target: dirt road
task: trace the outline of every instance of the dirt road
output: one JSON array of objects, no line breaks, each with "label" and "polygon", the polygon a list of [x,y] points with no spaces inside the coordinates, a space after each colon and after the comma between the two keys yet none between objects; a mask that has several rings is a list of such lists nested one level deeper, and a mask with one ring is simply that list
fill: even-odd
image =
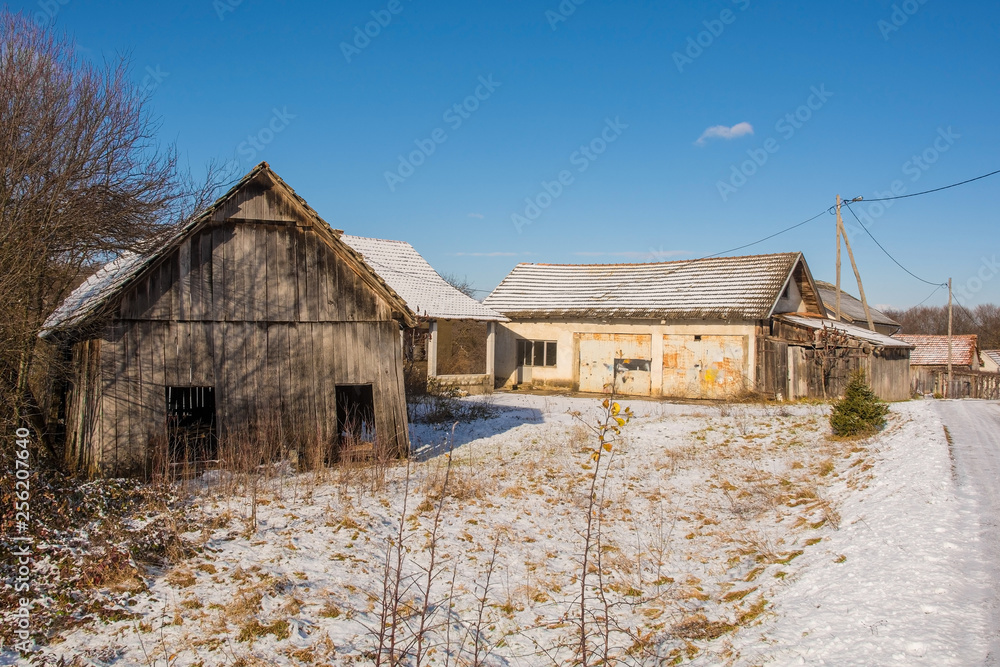
[{"label": "dirt road", "polygon": [[989,638],[989,650],[985,665],[1000,665],[1000,402],[947,400],[938,401],[936,407],[947,430],[956,480],[960,492],[974,500],[979,510],[980,540],[979,547],[986,577],[992,581],[982,582],[987,592],[992,634]]}]

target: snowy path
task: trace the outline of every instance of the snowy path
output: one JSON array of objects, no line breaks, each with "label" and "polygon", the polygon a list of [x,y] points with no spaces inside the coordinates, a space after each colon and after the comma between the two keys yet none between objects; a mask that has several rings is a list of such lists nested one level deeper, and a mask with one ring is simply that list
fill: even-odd
[{"label": "snowy path", "polygon": [[[804,555],[801,570],[774,604],[779,617],[767,633],[772,649],[760,651],[766,664],[859,666],[914,665],[969,667],[986,664],[990,603],[995,586],[983,557],[979,502],[974,489],[962,484],[952,463],[938,404],[958,427],[950,433],[974,445],[976,431],[989,429],[984,423],[987,407],[996,413],[996,406],[969,407],[969,402],[950,406],[934,400],[894,404],[892,424],[874,443],[874,465],[871,478],[853,490],[844,489],[840,525],[817,549]],[[967,465],[986,469],[987,460],[971,461]],[[992,464],[1000,461],[1000,455],[994,448]],[[989,479],[985,469],[976,483]]]},{"label": "snowy path", "polygon": [[965,401],[941,401],[935,406],[951,437],[951,452],[959,491],[977,502],[979,508],[980,530],[980,549],[985,562],[986,576],[983,582],[990,613],[989,651],[985,665],[1000,665],[1000,404],[993,402]]}]

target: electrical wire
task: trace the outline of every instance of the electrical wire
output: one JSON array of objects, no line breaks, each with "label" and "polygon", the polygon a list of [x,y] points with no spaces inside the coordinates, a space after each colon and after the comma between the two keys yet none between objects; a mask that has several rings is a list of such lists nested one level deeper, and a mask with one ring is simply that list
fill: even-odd
[{"label": "electrical wire", "polygon": [[866,202],[879,202],[909,198],[929,194],[949,189],[987,178],[1000,173],[1000,169],[992,172],[957,183],[921,192],[891,197],[872,199],[865,199]]},{"label": "electrical wire", "polygon": [[904,266],[889,253],[882,245],[871,233],[852,209],[849,202],[845,202],[844,205],[856,219],[859,225],[881,250],[888,257],[900,268],[914,278],[929,285],[936,286],[946,285],[948,283],[936,283],[924,279],[918,276]]},{"label": "electrical wire", "polygon": [[921,306],[929,300],[939,291],[945,287],[945,285],[938,285],[926,298],[911,308],[916,308]]},{"label": "electrical wire", "polygon": [[975,314],[971,311],[959,300],[957,295],[953,291],[952,296],[954,300],[958,305],[970,318],[973,322],[978,328],[983,329],[984,325]]},{"label": "electrical wire", "polygon": [[825,210],[810,218],[801,222],[786,228],[753,242],[700,258],[701,259],[707,259],[716,257],[747,248],[761,243],[805,225],[817,219],[831,210],[826,208]]}]

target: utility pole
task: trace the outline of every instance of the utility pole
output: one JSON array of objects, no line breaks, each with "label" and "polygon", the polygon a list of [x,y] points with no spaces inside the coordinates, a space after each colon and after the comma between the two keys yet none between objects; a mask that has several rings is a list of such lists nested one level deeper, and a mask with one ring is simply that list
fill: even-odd
[{"label": "utility pole", "polygon": [[843,225],[842,220],[839,220],[842,235],[850,259],[862,302],[869,330],[875,331],[873,321],[859,272],[848,237],[843,229]]},{"label": "utility pole", "polygon": [[[841,238],[843,238],[851,263],[858,287],[868,326],[869,330],[875,331],[873,321],[860,275],[849,239],[844,228],[841,212],[842,201],[840,195],[837,195],[836,213],[837,223],[837,231],[836,278],[837,282],[836,305],[837,320],[840,321],[842,316],[841,305]],[[853,199],[850,203],[861,201],[861,197]]]},{"label": "utility pole", "polygon": [[836,201],[836,292],[836,306],[835,313],[837,322],[840,322],[842,318],[841,301],[841,239],[842,229],[841,206],[841,198],[838,193]]},{"label": "utility pole", "polygon": [[947,380],[948,386],[944,397],[949,397],[952,384],[952,373],[953,351],[952,341],[953,329],[953,313],[952,304],[953,300],[952,293],[952,278],[949,278],[948,283],[949,292],[948,309],[947,367]]}]

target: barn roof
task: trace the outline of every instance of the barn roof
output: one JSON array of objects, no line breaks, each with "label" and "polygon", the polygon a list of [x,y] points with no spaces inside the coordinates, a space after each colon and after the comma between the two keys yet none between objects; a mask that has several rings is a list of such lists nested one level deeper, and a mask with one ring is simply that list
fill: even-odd
[{"label": "barn roof", "polygon": [[[895,334],[894,338],[907,342],[915,346],[910,361],[911,365],[943,366],[948,364],[948,335]],[[952,335],[952,365],[969,366],[978,365],[977,348],[977,335]]]},{"label": "barn roof", "polygon": [[[867,320],[862,302],[841,288],[841,313],[844,320],[851,323],[855,322],[866,326]],[[837,288],[835,284],[817,280],[816,283],[826,307],[827,314],[831,317],[835,316]],[[882,312],[868,305],[872,318],[873,324],[901,328],[901,324]]]},{"label": "barn roof", "polygon": [[361,237],[344,234],[341,239],[364,257],[365,261],[404,299],[411,310],[421,316],[436,319],[457,319],[487,321],[507,321],[504,316],[463,293],[443,279],[417,251],[408,242]]},{"label": "barn roof", "polygon": [[790,314],[782,314],[777,318],[818,331],[824,328],[831,328],[846,334],[853,338],[861,340],[883,348],[913,348],[911,344],[890,336],[869,330],[869,329],[845,322],[838,322],[832,319],[812,317]]},{"label": "barn roof", "polygon": [[805,298],[819,315],[822,303],[801,252],[779,254],[713,258],[655,263],[589,265],[519,264],[484,301],[486,305],[510,317],[540,318],[583,317],[751,320],[766,318],[771,315],[786,284],[797,275]]},{"label": "barn roof", "polygon": [[75,289],[46,320],[39,335],[46,339],[57,332],[79,328],[98,316],[146,269],[154,264],[197,228],[239,210],[240,203],[235,195],[253,184],[268,190],[277,189],[300,216],[311,223],[365,271],[409,324],[414,323],[412,312],[408,310],[404,300],[373,270],[353,248],[339,241],[342,232],[331,228],[303,199],[274,172],[266,162],[261,162],[241,179],[226,193],[199,215],[179,227],[162,241],[143,254],[125,253],[106,264]]}]

